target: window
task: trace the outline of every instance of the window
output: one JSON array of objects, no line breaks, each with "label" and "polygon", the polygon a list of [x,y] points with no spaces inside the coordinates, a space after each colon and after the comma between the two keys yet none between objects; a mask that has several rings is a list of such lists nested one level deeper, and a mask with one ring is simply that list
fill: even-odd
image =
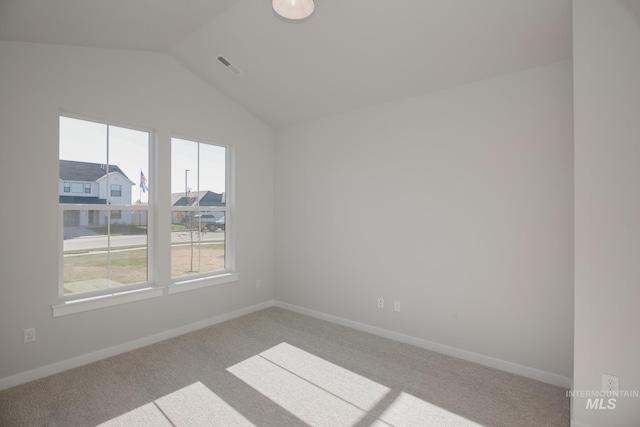
[{"label": "window", "polygon": [[[148,169],[150,136],[148,132],[66,117],[60,117],[59,154],[59,178],[62,183],[59,195],[62,243],[60,289],[60,295],[66,300],[73,300],[76,296],[84,298],[114,293],[112,289],[133,290],[148,286],[149,276],[149,239],[147,228],[150,222],[148,196],[136,182],[141,171]],[[92,194],[92,184],[96,190]]]},{"label": "window", "polygon": [[68,182],[64,182],[63,187],[63,192],[70,193],[68,192],[77,193],[91,193],[91,184],[89,183],[82,183],[74,182],[72,183]]},{"label": "window", "polygon": [[[230,149],[224,146],[176,138],[171,138],[171,146],[154,146],[149,132],[102,123],[61,116],[59,140],[59,221],[61,241],[59,287],[59,301],[52,306],[54,317],[163,295],[165,285],[169,294],[235,281],[239,278],[234,269],[232,217],[229,187],[231,172]],[[154,177],[149,155],[156,150],[171,152],[171,168],[162,168],[162,173],[171,173],[171,205],[154,206],[149,187],[153,191],[153,182],[149,183],[146,177]],[[170,245],[154,247],[154,215],[171,218]],[[171,258],[170,268],[154,270],[154,260]]]},{"label": "window", "polygon": [[121,197],[122,195],[122,185],[111,184],[111,196],[114,197]]},{"label": "window", "polygon": [[71,184],[71,192],[74,193],[83,193],[84,191],[84,187],[82,183],[74,182],[72,183]]},{"label": "window", "polygon": [[178,283],[182,281],[200,277],[209,277],[233,271],[231,254],[228,250],[229,213],[227,201],[227,179],[229,159],[227,147],[176,138],[171,139],[171,157],[172,161],[171,178],[172,185],[171,210],[171,269],[173,281]]}]

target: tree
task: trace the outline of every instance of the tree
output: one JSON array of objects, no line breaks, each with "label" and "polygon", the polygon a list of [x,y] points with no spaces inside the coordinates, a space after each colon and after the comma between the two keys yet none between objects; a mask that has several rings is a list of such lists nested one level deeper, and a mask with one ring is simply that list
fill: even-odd
[{"label": "tree", "polygon": [[193,264],[194,260],[194,246],[196,242],[200,242],[202,238],[207,232],[206,224],[203,224],[199,215],[194,215],[194,212],[184,212],[183,214],[185,226],[185,233],[183,234],[188,240],[190,244],[190,268],[189,272],[194,272]]}]

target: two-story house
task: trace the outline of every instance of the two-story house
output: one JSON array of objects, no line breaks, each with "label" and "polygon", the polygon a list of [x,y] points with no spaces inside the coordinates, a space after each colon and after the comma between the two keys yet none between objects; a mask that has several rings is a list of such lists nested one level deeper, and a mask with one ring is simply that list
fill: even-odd
[{"label": "two-story house", "polygon": [[[94,163],[66,160],[60,160],[59,173],[59,203],[76,204],[106,204],[108,199],[111,205],[132,205],[132,188],[134,184],[117,165],[109,165],[108,170],[105,164]],[[70,210],[64,212],[64,226],[98,226],[107,224],[107,212],[99,209],[93,210]],[[111,211],[111,222],[131,223],[132,211]]]}]

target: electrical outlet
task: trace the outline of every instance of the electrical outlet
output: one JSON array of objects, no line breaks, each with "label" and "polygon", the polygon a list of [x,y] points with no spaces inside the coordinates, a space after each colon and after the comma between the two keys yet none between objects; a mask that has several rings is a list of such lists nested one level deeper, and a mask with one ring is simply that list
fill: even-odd
[{"label": "electrical outlet", "polygon": [[394,311],[396,312],[400,312],[401,310],[401,305],[400,301],[394,301]]},{"label": "electrical outlet", "polygon": [[262,284],[262,283],[261,279],[257,279],[256,282],[256,287],[257,289],[261,288]]},{"label": "electrical outlet", "polygon": [[384,307],[384,298],[380,297],[378,297],[378,308],[383,309]]},{"label": "electrical outlet", "polygon": [[36,333],[35,328],[28,328],[30,329],[25,329],[23,332],[23,342],[24,344],[34,342],[36,338]]},{"label": "electrical outlet", "polygon": [[602,376],[602,389],[605,391],[611,392],[615,392],[619,391],[619,378],[616,376],[608,374],[603,373]]}]

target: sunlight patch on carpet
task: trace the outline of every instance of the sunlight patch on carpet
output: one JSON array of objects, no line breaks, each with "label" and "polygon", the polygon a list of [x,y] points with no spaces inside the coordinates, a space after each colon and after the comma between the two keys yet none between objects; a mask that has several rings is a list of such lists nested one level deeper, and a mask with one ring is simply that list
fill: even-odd
[{"label": "sunlight patch on carpet", "polygon": [[97,427],[164,426],[172,427],[193,426],[223,426],[254,427],[256,426],[199,381],[160,398],[150,403],[101,424]]},{"label": "sunlight patch on carpet", "polygon": [[364,416],[366,412],[326,391],[259,356],[255,356],[227,369],[243,381],[304,422],[311,425],[333,427],[341,425],[354,425]]},{"label": "sunlight patch on carpet", "polygon": [[386,396],[390,389],[375,382],[286,343],[282,343],[270,349],[233,366],[227,370],[283,408],[309,425],[330,427],[355,425]]},{"label": "sunlight patch on carpet", "polygon": [[293,415],[309,425],[331,427],[356,425],[375,409],[377,413],[381,413],[373,422],[372,426],[380,427],[397,426],[442,427],[482,427],[481,425],[402,391],[391,403],[382,401],[392,391],[387,387],[286,343],[282,343],[274,347],[228,368],[228,371]]},{"label": "sunlight patch on carpet", "polygon": [[97,426],[98,427],[119,427],[142,426],[173,427],[172,425],[154,403],[149,403],[119,416]]},{"label": "sunlight patch on carpet", "polygon": [[402,392],[378,419],[385,423],[374,423],[371,427],[380,427],[390,425],[396,426],[417,427],[482,427],[482,425],[473,422],[467,419],[423,400],[404,392]]},{"label": "sunlight patch on carpet", "polygon": [[380,402],[390,390],[386,387],[371,380],[286,343],[282,343],[260,354],[263,358],[324,390],[365,411],[369,411]]}]

